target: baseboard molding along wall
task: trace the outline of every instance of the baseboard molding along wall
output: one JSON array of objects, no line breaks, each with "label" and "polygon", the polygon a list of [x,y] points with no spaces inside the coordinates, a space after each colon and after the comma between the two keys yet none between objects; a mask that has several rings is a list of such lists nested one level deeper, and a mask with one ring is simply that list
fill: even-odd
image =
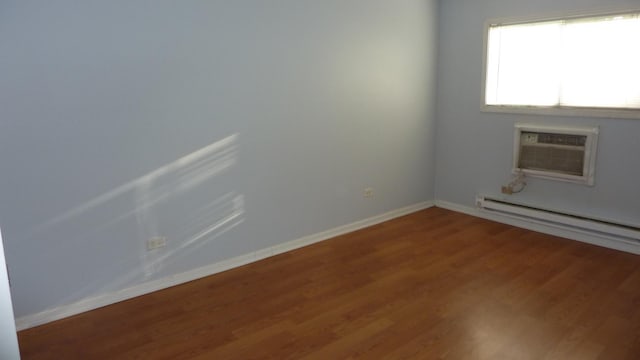
[{"label": "baseboard molding along wall", "polygon": [[519,219],[515,217],[482,211],[478,208],[449,202],[440,200],[435,200],[435,206],[454,211],[522,228],[547,234],[570,239],[603,247],[635,254],[640,255],[640,243],[620,239],[593,232],[564,228],[560,225],[552,225],[529,219]]},{"label": "baseboard molding along wall", "polygon": [[119,302],[208,276],[238,267],[270,257],[329,239],[421,210],[434,206],[434,201],[427,201],[387,212],[382,214],[331,229],[267,248],[175,275],[141,284],[115,292],[84,299],[74,303],[47,310],[42,312],[17,318],[16,327],[18,331],[33,327]]}]

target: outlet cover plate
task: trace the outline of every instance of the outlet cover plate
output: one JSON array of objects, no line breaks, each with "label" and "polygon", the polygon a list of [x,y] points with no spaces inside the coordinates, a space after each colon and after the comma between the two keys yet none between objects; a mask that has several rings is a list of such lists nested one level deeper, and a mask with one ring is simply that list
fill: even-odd
[{"label": "outlet cover plate", "polygon": [[166,237],[158,236],[157,236],[150,238],[147,242],[147,250],[152,250],[164,247],[167,243],[167,241]]}]

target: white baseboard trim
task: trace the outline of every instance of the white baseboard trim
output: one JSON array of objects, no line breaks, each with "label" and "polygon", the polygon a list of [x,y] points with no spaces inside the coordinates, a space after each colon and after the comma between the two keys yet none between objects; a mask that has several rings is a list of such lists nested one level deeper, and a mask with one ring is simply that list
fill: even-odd
[{"label": "white baseboard trim", "polygon": [[394,210],[362,220],[314,234],[247,254],[171,276],[141,284],[115,292],[102,294],[94,297],[84,299],[74,303],[43,311],[39,313],[23,316],[16,319],[16,327],[18,331],[26,329],[102,307],[139,296],[205,277],[270,257],[306,246],[367,227],[434,206],[434,201],[427,201]]},{"label": "white baseboard trim", "polygon": [[624,240],[589,231],[582,231],[563,227],[562,225],[553,225],[528,219],[521,219],[516,216],[508,216],[482,211],[475,207],[462,205],[440,200],[435,200],[435,206],[446,209],[490,220],[543,233],[561,237],[607,248],[640,255],[640,243]]}]

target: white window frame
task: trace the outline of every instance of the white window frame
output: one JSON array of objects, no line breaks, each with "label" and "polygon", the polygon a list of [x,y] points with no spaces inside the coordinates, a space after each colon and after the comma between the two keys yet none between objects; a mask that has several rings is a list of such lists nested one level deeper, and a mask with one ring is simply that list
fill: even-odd
[{"label": "white window frame", "polygon": [[500,113],[525,114],[555,116],[588,117],[640,119],[640,109],[629,109],[615,108],[554,106],[550,107],[518,105],[490,105],[486,103],[487,61],[488,40],[490,27],[497,24],[504,25],[511,25],[538,22],[606,16],[610,16],[619,15],[636,12],[640,12],[640,8],[624,8],[602,11],[585,12],[575,13],[566,13],[543,16],[531,16],[490,19],[485,22],[483,36],[482,80],[481,97],[481,111],[485,112]]}]

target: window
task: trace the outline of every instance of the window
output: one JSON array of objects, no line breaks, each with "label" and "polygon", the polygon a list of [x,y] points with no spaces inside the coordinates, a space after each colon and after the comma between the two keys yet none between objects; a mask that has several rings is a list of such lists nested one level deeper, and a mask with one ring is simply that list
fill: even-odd
[{"label": "window", "polygon": [[640,117],[640,12],[592,17],[571,18],[547,21],[489,24],[487,36],[484,102],[487,110],[507,111],[516,109],[535,112],[539,110],[567,111],[585,110],[597,116],[604,111],[615,112],[623,117]]}]

